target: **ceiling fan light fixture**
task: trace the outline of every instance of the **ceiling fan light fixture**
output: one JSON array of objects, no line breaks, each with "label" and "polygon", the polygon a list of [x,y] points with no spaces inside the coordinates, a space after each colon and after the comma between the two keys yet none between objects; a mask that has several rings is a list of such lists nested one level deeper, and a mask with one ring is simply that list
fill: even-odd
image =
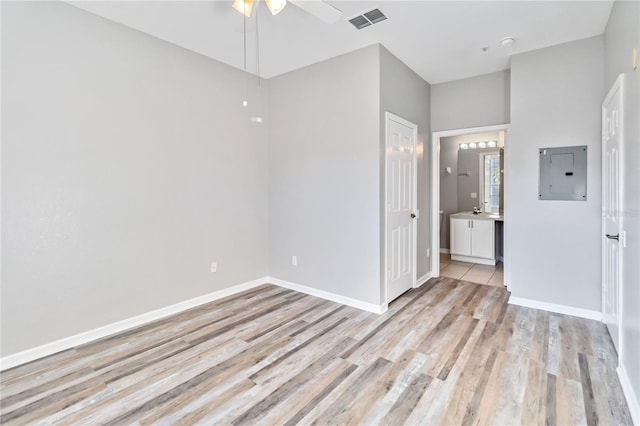
[{"label": "ceiling fan light fixture", "polygon": [[255,0],[234,0],[232,7],[237,11],[244,15],[244,16],[249,17],[251,13],[254,1]]},{"label": "ceiling fan light fixture", "polygon": [[272,15],[275,15],[279,13],[284,9],[287,4],[287,0],[265,0],[265,2]]}]

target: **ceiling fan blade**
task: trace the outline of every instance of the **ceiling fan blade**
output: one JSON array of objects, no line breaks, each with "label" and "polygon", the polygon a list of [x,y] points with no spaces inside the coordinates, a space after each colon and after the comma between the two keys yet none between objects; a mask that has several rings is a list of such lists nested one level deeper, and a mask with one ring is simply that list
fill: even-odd
[{"label": "ceiling fan blade", "polygon": [[343,14],[340,10],[321,0],[289,0],[289,2],[302,9],[308,13],[327,23],[332,24],[340,20]]}]

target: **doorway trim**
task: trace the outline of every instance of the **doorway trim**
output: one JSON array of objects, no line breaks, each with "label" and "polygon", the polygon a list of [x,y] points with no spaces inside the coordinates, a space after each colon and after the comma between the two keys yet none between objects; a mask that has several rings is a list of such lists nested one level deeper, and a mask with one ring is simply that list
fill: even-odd
[{"label": "doorway trim", "polygon": [[[414,214],[416,214],[416,219],[419,219],[419,212],[417,208],[417,151],[416,153],[418,128],[417,124],[411,122],[388,111],[385,114],[385,136],[384,153],[384,203],[383,207],[384,217],[384,249],[383,298],[380,303],[387,308],[389,303],[388,298],[388,245],[389,243],[387,235],[388,231],[388,183],[387,179],[388,163],[388,157],[387,152],[389,143],[388,138],[388,124],[391,119],[412,129],[413,133],[414,146],[412,159],[413,165],[412,203]],[[413,247],[412,266],[412,288],[416,288],[417,284],[417,220],[412,220],[412,243]]]},{"label": "doorway trim", "polygon": [[504,204],[505,208],[504,221],[503,245],[504,265],[504,279],[507,289],[511,291],[511,263],[509,223],[507,219],[508,215],[509,207],[508,203],[509,199],[507,190],[509,186],[508,181],[510,158],[509,140],[510,124],[495,125],[469,128],[465,128],[442,131],[437,131],[432,133],[431,153],[431,204],[431,224],[430,228],[431,236],[431,273],[432,277],[440,277],[439,259],[440,247],[440,227],[439,223],[440,217],[440,139],[444,137],[457,136],[478,133],[504,131],[505,135],[504,153],[505,157],[504,170],[504,191],[505,197]]}]

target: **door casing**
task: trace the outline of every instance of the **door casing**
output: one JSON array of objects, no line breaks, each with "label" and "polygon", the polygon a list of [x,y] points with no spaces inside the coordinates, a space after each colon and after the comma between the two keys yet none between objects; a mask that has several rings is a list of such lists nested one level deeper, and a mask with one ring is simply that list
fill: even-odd
[{"label": "door casing", "polygon": [[440,225],[439,221],[440,199],[440,139],[444,137],[455,136],[470,134],[503,131],[505,140],[504,149],[505,162],[504,167],[504,224],[503,233],[504,281],[507,289],[511,291],[511,252],[509,221],[509,199],[508,195],[510,166],[510,149],[508,141],[510,133],[510,124],[506,124],[441,131],[432,132],[431,149],[431,186],[430,190],[431,222],[430,228],[431,238],[431,277],[440,277],[439,259],[440,243]]}]

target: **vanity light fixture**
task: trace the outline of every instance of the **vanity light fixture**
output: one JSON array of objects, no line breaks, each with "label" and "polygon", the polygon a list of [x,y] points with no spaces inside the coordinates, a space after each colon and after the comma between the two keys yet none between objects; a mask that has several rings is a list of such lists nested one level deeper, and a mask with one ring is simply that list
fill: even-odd
[{"label": "vanity light fixture", "polygon": [[287,4],[287,0],[265,0],[265,2],[272,15],[275,15],[281,12]]},{"label": "vanity light fixture", "polygon": [[[239,12],[245,16],[249,17],[253,8],[254,0],[234,0],[232,7]],[[281,12],[287,4],[287,0],[265,0],[265,2],[272,15],[275,15]]]},{"label": "vanity light fixture", "polygon": [[232,7],[246,17],[249,17],[251,13],[253,6],[253,0],[234,0]]},{"label": "vanity light fixture", "polygon": [[459,145],[460,149],[464,149],[465,150],[469,148],[468,144],[464,143],[463,143]]}]

